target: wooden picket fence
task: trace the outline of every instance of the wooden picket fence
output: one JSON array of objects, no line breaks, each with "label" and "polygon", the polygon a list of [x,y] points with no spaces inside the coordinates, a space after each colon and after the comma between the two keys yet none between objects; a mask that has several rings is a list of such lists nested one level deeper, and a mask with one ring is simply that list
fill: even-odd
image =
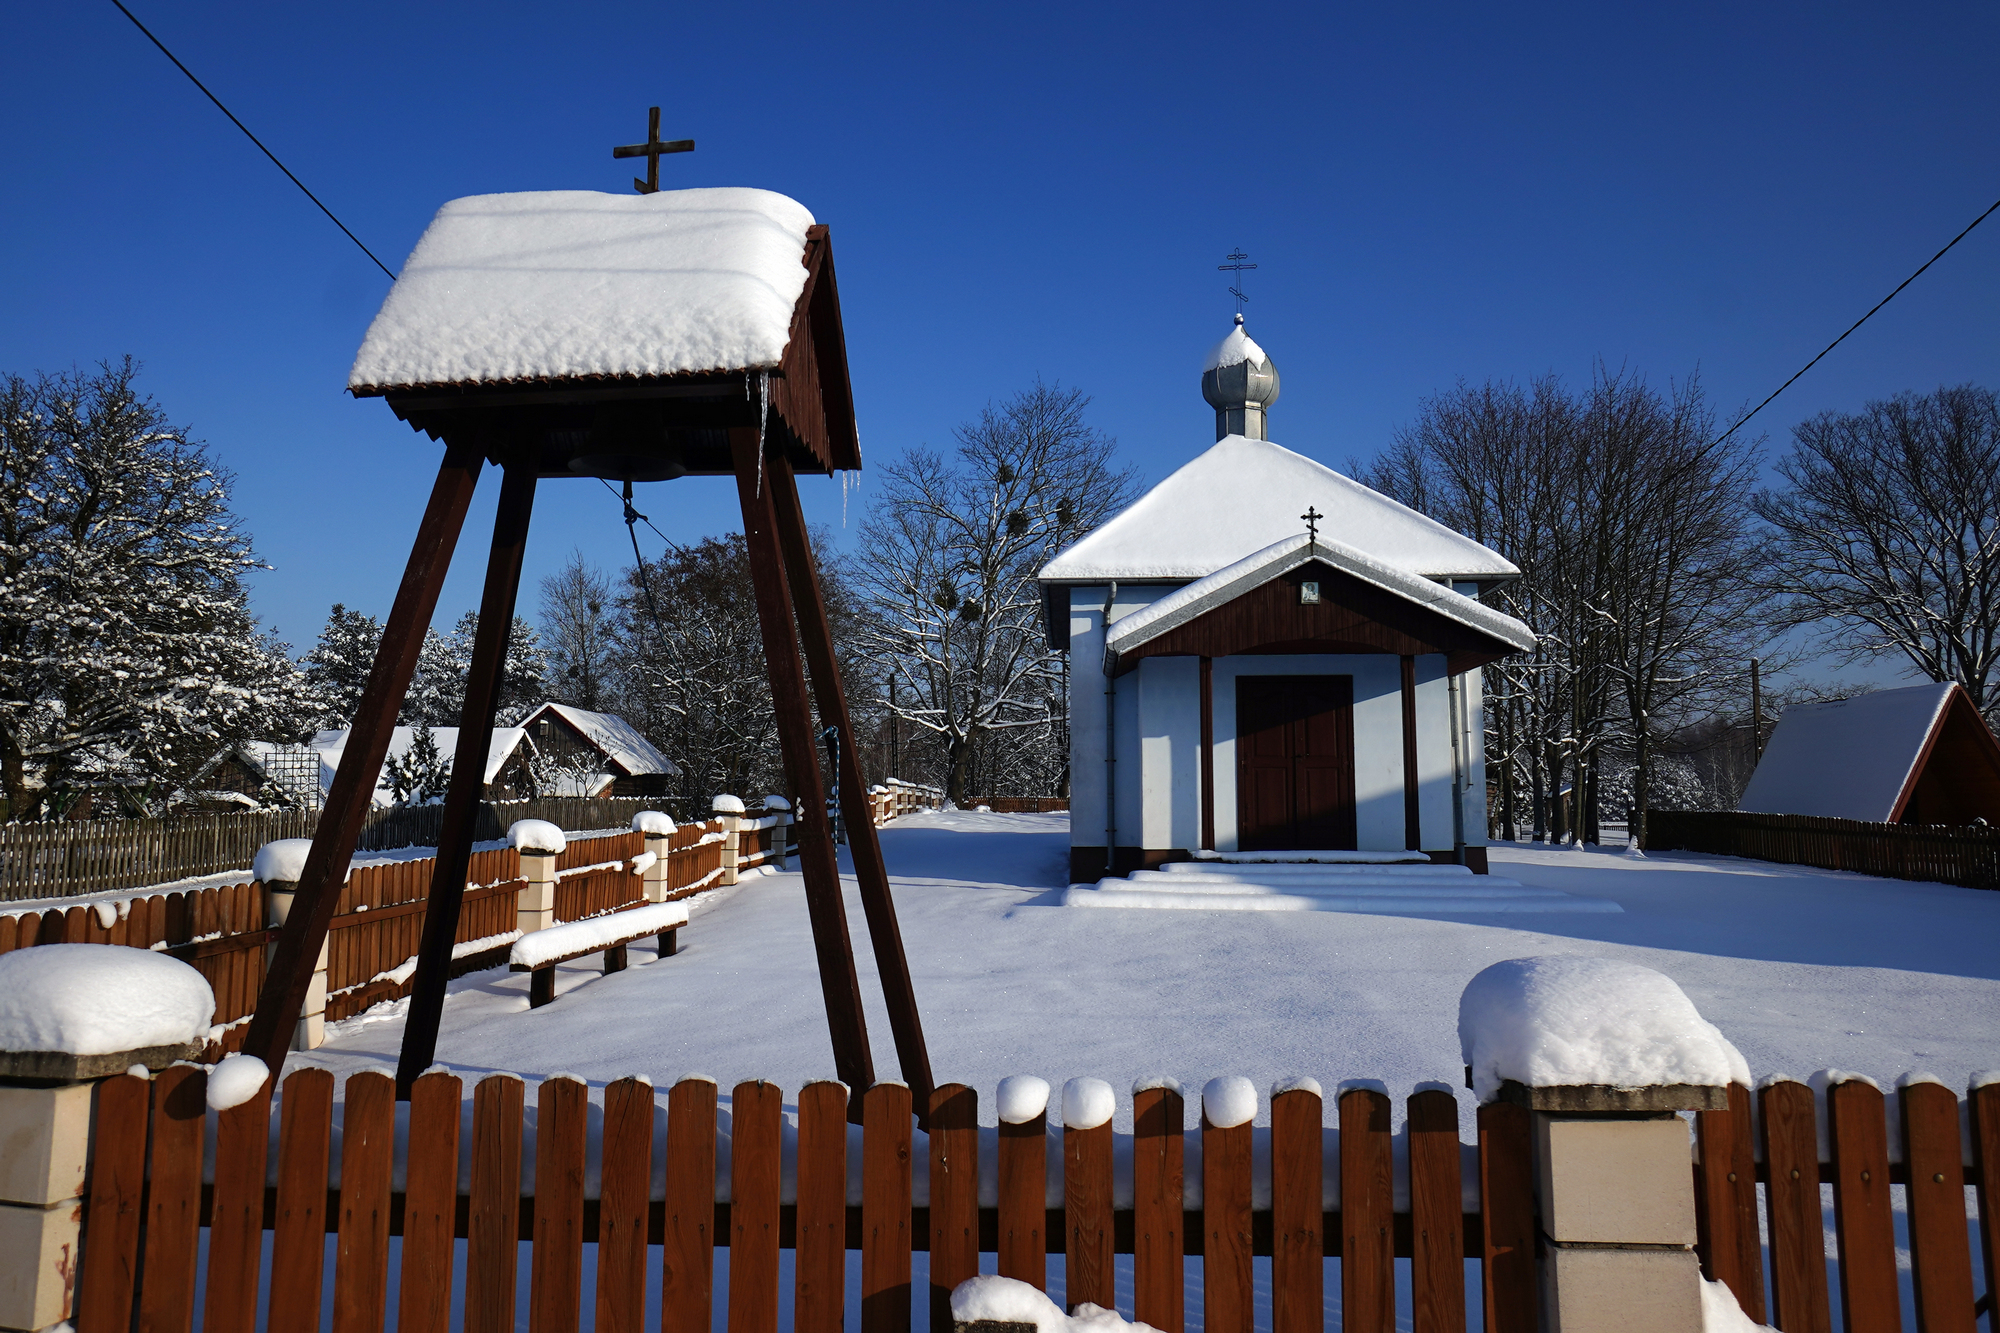
[{"label": "wooden picket fence", "polygon": [[1713,811],[1650,811],[1647,816],[1646,850],[1685,850],[1860,873],[1883,877],[1937,882],[1981,889],[2000,889],[2000,828],[1907,825],[1805,816]]},{"label": "wooden picket fence", "polygon": [[[728,1188],[718,1200],[718,1093],[713,1082],[686,1079],[667,1093],[664,1134],[656,1133],[656,1092],[645,1080],[621,1079],[602,1089],[601,1148],[590,1149],[588,1088],[574,1078],[547,1079],[535,1092],[535,1130],[524,1137],[525,1083],[505,1074],[475,1084],[468,1115],[460,1079],[436,1071],[413,1086],[405,1142],[426,1145],[397,1168],[395,1084],[379,1072],[349,1075],[339,1104],[330,1072],[303,1068],[284,1080],[276,1163],[270,1163],[270,1090],[219,1115],[212,1166],[204,1168],[204,1071],[177,1065],[150,1081],[127,1074],[102,1085],[79,1290],[79,1333],[150,1327],[258,1328],[263,1231],[273,1231],[267,1329],[312,1328],[331,1275],[335,1329],[382,1329],[387,1313],[389,1237],[402,1236],[397,1329],[444,1331],[457,1282],[467,1330],[513,1329],[520,1242],[529,1241],[531,1328],[576,1330],[587,1296],[600,1329],[640,1329],[650,1286],[662,1303],[665,1333],[707,1333],[719,1298],[736,1333],[776,1333],[780,1249],[796,1250],[794,1327],[801,1333],[835,1333],[843,1327],[845,1253],[860,1249],[863,1333],[904,1333],[912,1327],[912,1251],[929,1251],[929,1327],[949,1328],[948,1292],[996,1251],[1000,1273],[1045,1286],[1050,1255],[1063,1255],[1067,1299],[1113,1306],[1113,1255],[1134,1254],[1137,1318],[1169,1331],[1183,1328],[1183,1259],[1200,1255],[1207,1326],[1219,1332],[1253,1327],[1252,1256],[1271,1255],[1276,1333],[1324,1327],[1323,1256],[1339,1256],[1343,1327],[1393,1328],[1397,1258],[1409,1259],[1423,1330],[1463,1330],[1468,1292],[1464,1258],[1482,1260],[1472,1291],[1494,1333],[1527,1333],[1536,1326],[1528,1114],[1510,1105],[1483,1109],[1477,1150],[1485,1212],[1465,1212],[1456,1103],[1436,1089],[1410,1098],[1409,1209],[1395,1213],[1389,1099],[1357,1089],[1338,1098],[1340,1207],[1325,1208],[1321,1095],[1299,1088],[1273,1101],[1271,1207],[1253,1207],[1252,1126],[1199,1129],[1201,1208],[1184,1206],[1185,1109],[1179,1092],[1159,1087],[1136,1094],[1132,1206],[1114,1202],[1112,1126],[1062,1130],[1055,1178],[1043,1119],[981,1132],[974,1090],[949,1084],[934,1094],[927,1137],[914,1131],[909,1088],[879,1083],[851,1108],[849,1089],[832,1081],[809,1084],[796,1097],[795,1188],[785,1186],[784,1093],[768,1082],[738,1084],[727,1108]],[[209,1229],[205,1308],[194,1307],[201,1228]],[[715,1246],[730,1250],[726,1292],[713,1290]],[[994,1204],[981,1205],[981,1155],[991,1152]],[[858,1163],[849,1159],[848,1121],[857,1108],[863,1125]],[[583,1291],[584,1246],[597,1245],[595,1291]],[[652,1198],[653,1160],[665,1153],[664,1195]],[[523,1156],[534,1161],[534,1195],[520,1194]],[[324,1235],[338,1235],[332,1274],[323,1272]],[[337,1143],[338,1186],[329,1190],[329,1143]]]},{"label": "wooden picket fence", "polygon": [[[667,1092],[663,1129],[652,1084],[630,1077],[606,1084],[594,1113],[583,1081],[552,1077],[535,1089],[535,1127],[524,1136],[525,1082],[505,1073],[480,1079],[466,1108],[460,1078],[434,1071],[415,1082],[401,1137],[393,1081],[377,1072],[350,1074],[339,1102],[330,1072],[303,1068],[286,1078],[273,1140],[270,1089],[219,1115],[212,1160],[204,1167],[205,1072],[179,1065],[150,1080],[126,1074],[101,1085],[78,1290],[78,1333],[126,1333],[136,1308],[143,1328],[256,1329],[263,1231],[274,1232],[265,1328],[314,1328],[330,1275],[335,1329],[381,1329],[388,1312],[390,1237],[402,1236],[396,1327],[404,1333],[444,1333],[457,1282],[467,1330],[513,1329],[519,1264],[530,1266],[530,1328],[573,1331],[589,1298],[599,1329],[640,1329],[649,1293],[661,1301],[663,1333],[708,1333],[718,1298],[735,1333],[776,1333],[781,1249],[795,1250],[794,1327],[801,1333],[842,1330],[846,1252],[860,1250],[862,1333],[907,1333],[913,1321],[912,1251],[929,1251],[929,1328],[949,1328],[949,1291],[995,1254],[998,1273],[1045,1287],[1052,1255],[1062,1255],[1066,1300],[1114,1308],[1114,1255],[1133,1255],[1134,1300],[1120,1313],[1171,1333],[1184,1328],[1184,1259],[1199,1255],[1205,1328],[1244,1333],[1256,1326],[1252,1258],[1268,1255],[1271,1333],[1395,1329],[1398,1261],[1404,1259],[1417,1333],[1460,1333],[1474,1301],[1491,1333],[1531,1333],[1538,1325],[1530,1113],[1502,1102],[1479,1109],[1476,1145],[1461,1145],[1454,1097],[1434,1088],[1409,1097],[1406,1153],[1395,1152],[1388,1096],[1362,1087],[1338,1095],[1331,1162],[1321,1094],[1300,1086],[1271,1099],[1269,1128],[1201,1126],[1188,1134],[1182,1095],[1167,1087],[1134,1093],[1129,1205],[1115,1191],[1113,1127],[1060,1130],[1058,1170],[1043,1119],[981,1131],[972,1088],[942,1086],[929,1105],[929,1136],[914,1131],[910,1090],[880,1083],[854,1104],[843,1084],[808,1083],[790,1109],[773,1083],[737,1084],[727,1109],[728,1185],[718,1187],[718,1088],[686,1079]],[[1759,1091],[1762,1131],[1752,1136],[1749,1090],[1732,1087],[1730,1110],[1701,1113],[1694,1168],[1703,1270],[1733,1288],[1747,1313],[1790,1333],[1831,1333],[1820,1181],[1831,1180],[1843,1327],[1891,1331],[1901,1326],[1891,1187],[1905,1190],[1918,1329],[1972,1331],[1976,1321],[1964,1185],[1977,1184],[1986,1273],[2000,1263],[1992,1208],[2000,1199],[2000,1085],[1975,1090],[1969,1102],[1974,1166],[1961,1162],[1959,1097],[1934,1083],[1900,1088],[1901,1141],[1891,1145],[1882,1092],[1850,1080],[1828,1093],[1831,1160],[1819,1160],[1811,1088],[1782,1082]],[[1763,1182],[1772,1261],[1769,1309],[1759,1246],[1758,1183]],[[1329,1320],[1323,1258],[1339,1257],[1337,1323]],[[201,1229],[209,1230],[205,1307],[194,1309]],[[713,1289],[715,1246],[731,1250],[726,1291]],[[1268,1205],[1252,1161],[1268,1135]],[[597,1245],[594,1291],[583,1284],[584,1246]],[[860,1111],[860,1161],[850,1160],[848,1121]],[[1478,1179],[1469,1197],[1460,1176],[1467,1148]],[[332,1274],[322,1271],[326,1234],[338,1235]],[[1200,1149],[1195,1180],[1183,1180],[1190,1140]],[[521,1194],[523,1157],[533,1160],[534,1194]],[[656,1154],[664,1153],[664,1192],[652,1190]]]},{"label": "wooden picket fence", "polygon": [[[248,869],[261,845],[277,839],[313,836],[319,816],[315,811],[264,811],[239,813],[186,814],[147,819],[54,821],[0,824],[0,901],[68,896],[164,883],[180,879]],[[575,830],[626,827],[639,810],[669,808],[657,798],[553,797],[504,802],[481,802],[474,837],[479,840],[498,840],[517,819],[541,819]],[[356,847],[364,851],[436,845],[442,825],[441,804],[371,811]]]},{"label": "wooden picket fence", "polygon": [[968,803],[971,808],[984,807],[994,813],[1037,813],[1068,812],[1070,799],[1063,797],[1007,797],[991,796],[971,799]]},{"label": "wooden picket fence", "polygon": [[[225,1029],[210,1045],[209,1060],[240,1048],[263,983],[267,944],[274,940],[261,883],[241,884],[0,916],[0,953],[47,943],[94,943],[161,949],[202,971],[216,994],[215,1024]],[[354,868],[342,889],[329,932],[326,1021],[339,1020],[409,993],[435,861],[425,858]],[[643,880],[627,867],[643,849],[642,834],[571,838],[557,865],[556,920],[569,921],[630,907],[643,900]],[[472,853],[455,943],[477,946],[454,959],[453,976],[504,964],[515,932],[518,856],[503,848]],[[713,884],[721,869],[723,838],[719,819],[680,826],[668,842],[668,896],[685,896]]]}]

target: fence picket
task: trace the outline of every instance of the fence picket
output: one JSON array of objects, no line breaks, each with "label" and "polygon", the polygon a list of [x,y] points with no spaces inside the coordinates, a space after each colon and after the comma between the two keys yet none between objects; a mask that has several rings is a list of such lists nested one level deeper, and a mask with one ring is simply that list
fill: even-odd
[{"label": "fence picket", "polygon": [[1980,1222],[1979,1232],[1989,1303],[1989,1328],[1995,1333],[2000,1333],[2000,1296],[1995,1296],[1996,1280],[2000,1280],[2000,1219],[1995,1210],[2000,1208],[2000,1081],[1968,1089],[1977,1199]]},{"label": "fence picket", "polygon": [[839,1082],[824,1080],[808,1083],[798,1095],[797,1187],[794,1322],[796,1333],[840,1333],[843,1318],[846,1236],[848,1089]]},{"label": "fence picket", "polygon": [[1070,1309],[1085,1301],[1109,1310],[1115,1306],[1113,1278],[1114,1252],[1112,1138],[1111,1121],[1083,1129],[1065,1126],[1063,1133],[1063,1176],[1065,1240],[1065,1298]]},{"label": "fence picket", "polygon": [[1252,1333],[1254,1310],[1251,1227],[1253,1130],[1250,1122],[1225,1128],[1211,1125],[1204,1110],[1201,1124],[1203,1211],[1203,1314],[1206,1333]]},{"label": "fence picket", "polygon": [[1134,1090],[1134,1319],[1166,1333],[1184,1333],[1184,1100],[1177,1088],[1154,1086]]},{"label": "fence picket", "polygon": [[206,1073],[199,1067],[174,1065],[153,1079],[152,1147],[139,1316],[141,1328],[173,1329],[193,1326],[204,1151]]},{"label": "fence picket", "polygon": [[961,1282],[978,1273],[979,1259],[977,1093],[961,1083],[937,1087],[931,1098],[929,1144],[931,1329],[940,1331],[950,1326],[949,1294]]},{"label": "fence picket", "polygon": [[524,1083],[518,1076],[497,1074],[485,1077],[475,1085],[464,1312],[465,1333],[510,1333],[514,1326],[518,1249]]},{"label": "fence picket", "polygon": [[1894,1333],[1901,1328],[1884,1099],[1880,1090],[1857,1079],[1831,1085],[1827,1094],[1836,1234],[1844,1321],[1849,1329],[1866,1329],[1873,1333]]},{"label": "fence picket", "polygon": [[998,1274],[1031,1284],[1039,1290],[1046,1290],[1047,1157],[1046,1110],[1024,1124],[1000,1123],[998,1133]]},{"label": "fence picket", "polygon": [[1973,1282],[1967,1232],[1958,1099],[1952,1091],[1938,1084],[1922,1083],[1899,1088],[1909,1234],[1917,1324],[1920,1333],[1973,1333],[1975,1327]]},{"label": "fence picket", "polygon": [[271,1094],[269,1078],[251,1099],[219,1112],[203,1327],[206,1333],[254,1333],[261,1265]]},{"label": "fence picket", "polygon": [[1355,1333],[1393,1333],[1395,1323],[1392,1148],[1389,1099],[1383,1091],[1354,1087],[1341,1095],[1338,1102],[1340,1131],[1342,1327]]},{"label": "fence picket", "polygon": [[1482,1278],[1483,1295],[1483,1325],[1487,1333],[1535,1333],[1539,1326],[1535,1245],[1534,1184],[1531,1150],[1532,1122],[1528,1110],[1502,1101],[1479,1106],[1477,1116],[1483,1233]]},{"label": "fence picket", "polygon": [[643,1325],[655,1100],[652,1084],[638,1078],[621,1078],[605,1088],[601,1156],[595,1329],[600,1333],[640,1333]]},{"label": "fence picket", "polygon": [[1832,1333],[1825,1261],[1815,1101],[1813,1091],[1804,1084],[1786,1081],[1769,1084],[1759,1091],[1759,1120],[1767,1178],[1765,1202],[1771,1254],[1771,1322],[1790,1333]]},{"label": "fence picket", "polygon": [[1323,1327],[1324,1287],[1322,1096],[1312,1089],[1296,1088],[1276,1094],[1271,1102],[1272,1212],[1272,1316],[1274,1333],[1313,1333]]},{"label": "fence picket", "polygon": [[1412,1333],[1465,1333],[1466,1319],[1464,1268],[1465,1230],[1462,1201],[1462,1171],[1456,1099],[1450,1092],[1434,1088],[1416,1092],[1407,1101],[1411,1220]]},{"label": "fence picket", "polygon": [[903,1083],[877,1083],[864,1096],[862,1279],[862,1333],[908,1333],[911,1326],[912,1290],[912,1092]]},{"label": "fence picket", "polygon": [[458,1078],[441,1070],[423,1074],[413,1082],[410,1099],[408,1151],[397,1328],[399,1333],[447,1333],[451,1300],[450,1284],[439,1280],[439,1274],[451,1272],[454,1262],[462,1084]]},{"label": "fence picket", "polygon": [[151,1082],[147,1078],[125,1075],[103,1081],[97,1091],[95,1144],[90,1165],[90,1194],[85,1219],[84,1248],[90,1259],[83,1267],[78,1286],[78,1333],[129,1333],[139,1268],[139,1251]]},{"label": "fence picket", "polygon": [[1700,1159],[1695,1168],[1695,1197],[1699,1253],[1705,1275],[1730,1287],[1743,1311],[1758,1323],[1764,1322],[1764,1288],[1761,1239],[1759,1234],[1749,1088],[1731,1083],[1727,1109],[1699,1111],[1695,1116]]},{"label": "fence picket", "polygon": [[534,1333],[576,1333],[580,1321],[584,1194],[588,1105],[586,1084],[573,1076],[543,1079],[538,1089],[530,1312],[530,1326]]},{"label": "fence picket", "polygon": [[333,1333],[380,1333],[385,1318],[390,1220],[390,1200],[394,1161],[395,1083],[381,1072],[366,1071],[350,1075],[346,1082],[342,1123],[339,1230],[334,1281]]},{"label": "fence picket", "polygon": [[782,1092],[776,1085],[761,1080],[738,1083],[733,1090],[731,1112],[731,1228],[727,1325],[729,1333],[776,1333],[778,1310],[779,1210],[781,1159]]},{"label": "fence picket", "polygon": [[713,1296],[713,1259],[715,1222],[717,1086],[711,1079],[684,1079],[674,1085],[669,1096],[667,1160],[681,1168],[667,1172],[662,1277],[662,1333],[710,1333]]}]

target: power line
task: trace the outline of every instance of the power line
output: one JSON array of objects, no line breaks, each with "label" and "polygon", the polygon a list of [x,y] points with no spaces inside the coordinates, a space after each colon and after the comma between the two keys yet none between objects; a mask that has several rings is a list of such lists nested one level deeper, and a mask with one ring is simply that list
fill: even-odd
[{"label": "power line", "polygon": [[2000,209],[2000,199],[1994,203],[1955,237],[1810,361],[1756,407],[1739,419],[1714,442],[1719,445],[1788,388],[1939,259],[1989,216]]},{"label": "power line", "polygon": [[112,0],[115,6],[240,130],[379,268],[395,282],[397,276],[321,201],[247,127],[119,0]]}]

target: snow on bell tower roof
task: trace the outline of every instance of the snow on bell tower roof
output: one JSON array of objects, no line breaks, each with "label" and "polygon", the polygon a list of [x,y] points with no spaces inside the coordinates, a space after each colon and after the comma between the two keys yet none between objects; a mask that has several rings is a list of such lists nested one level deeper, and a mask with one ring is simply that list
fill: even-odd
[{"label": "snow on bell tower roof", "polygon": [[1519,567],[1483,545],[1322,464],[1266,440],[1229,435],[1169,476],[1121,513],[1050,561],[1039,573],[1041,583],[1182,582],[1206,577],[1265,547],[1304,531],[1299,515],[1310,506],[1324,514],[1319,530],[1379,563],[1422,578],[1488,582],[1517,578]]},{"label": "snow on bell tower roof", "polygon": [[448,201],[427,227],[367,333],[350,373],[349,391],[365,395],[412,387],[657,376],[776,367],[784,360],[796,306],[809,278],[803,259],[815,220],[804,206],[781,194],[754,188],[703,188],[630,195],[582,191],[547,191],[481,195]]}]

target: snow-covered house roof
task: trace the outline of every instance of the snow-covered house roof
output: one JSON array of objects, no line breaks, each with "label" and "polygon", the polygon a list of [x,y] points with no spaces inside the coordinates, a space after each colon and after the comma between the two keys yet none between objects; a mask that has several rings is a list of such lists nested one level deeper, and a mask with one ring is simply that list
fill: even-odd
[{"label": "snow-covered house roof", "polygon": [[1525,624],[1466,595],[1374,559],[1354,547],[1326,537],[1315,539],[1297,532],[1115,621],[1105,635],[1106,673],[1116,673],[1124,657],[1144,645],[1292,571],[1317,562],[1429,610],[1518,651],[1532,650],[1536,637]]},{"label": "snow-covered house roof", "polygon": [[[521,746],[528,734],[523,727],[493,727],[483,780],[488,785],[497,779],[505,765]],[[321,778],[323,785],[329,786],[340,762],[350,730],[340,729],[317,732],[310,744],[321,755]],[[408,752],[420,727],[396,726],[386,756],[401,760]],[[439,754],[448,760],[456,754],[459,727],[433,727],[432,731]],[[394,797],[385,774],[378,776],[373,802],[377,806],[393,805]]]},{"label": "snow-covered house roof", "polygon": [[546,715],[558,716],[596,749],[625,776],[678,775],[679,768],[621,716],[550,702],[540,706],[523,721],[523,728],[531,728]]},{"label": "snow-covered house roof", "polygon": [[350,373],[349,389],[367,394],[417,386],[502,383],[577,377],[659,376],[696,371],[779,366],[808,274],[801,260],[814,219],[803,205],[761,188],[708,188],[621,195],[584,191],[546,191],[473,196],[445,203],[421,237],[366,335]]},{"label": "snow-covered house roof", "polygon": [[1841,701],[1795,705],[1785,710],[1737,807],[1742,812],[1804,815],[1881,822],[1964,823],[1976,815],[2000,821],[1992,793],[2000,789],[2000,748],[1962,688],[1951,682],[1873,692]]},{"label": "snow-covered house roof", "polygon": [[1044,585],[1110,582],[1175,582],[1203,578],[1304,529],[1302,515],[1309,506],[1321,512],[1320,532],[1383,565],[1421,578],[1492,582],[1518,577],[1518,567],[1483,545],[1322,464],[1266,440],[1230,435],[1176,471],[1121,513],[1047,563],[1038,575]]}]

